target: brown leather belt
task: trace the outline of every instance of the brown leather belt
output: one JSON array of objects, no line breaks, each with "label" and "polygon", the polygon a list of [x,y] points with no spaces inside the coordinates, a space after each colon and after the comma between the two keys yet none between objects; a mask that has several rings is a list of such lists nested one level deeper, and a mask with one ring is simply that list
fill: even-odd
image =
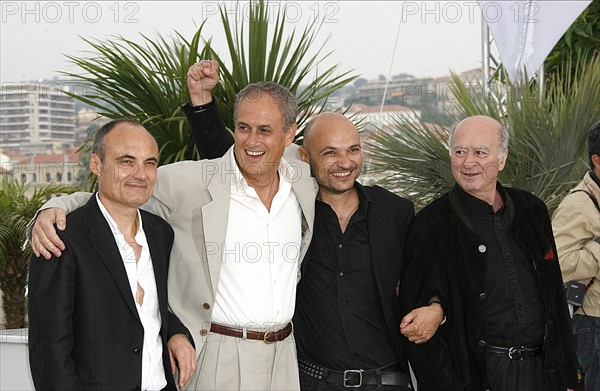
[{"label": "brown leather belt", "polygon": [[245,330],[245,338],[244,335],[244,329],[234,328],[217,324],[211,324],[210,331],[215,333],[238,338],[254,340],[261,340],[267,344],[282,341],[290,335],[292,331],[292,325],[290,321],[284,328],[274,331],[268,331],[262,332],[249,330]]}]

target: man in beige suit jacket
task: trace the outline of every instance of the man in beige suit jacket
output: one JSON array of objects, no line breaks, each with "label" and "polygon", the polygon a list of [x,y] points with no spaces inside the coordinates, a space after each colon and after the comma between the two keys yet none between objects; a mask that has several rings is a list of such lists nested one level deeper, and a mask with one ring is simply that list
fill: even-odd
[{"label": "man in beige suit jacket", "polygon": [[[297,239],[299,250],[293,256],[295,279],[299,277],[299,265],[308,248],[313,232],[314,204],[317,188],[306,163],[292,159],[282,159],[284,149],[292,143],[297,127],[295,98],[285,88],[274,83],[264,82],[249,85],[237,95],[235,115],[235,144],[221,159],[180,162],[160,167],[153,195],[143,208],[161,216],[171,224],[175,232],[175,240],[172,252],[169,273],[169,303],[172,310],[190,330],[200,356],[195,376],[187,387],[193,389],[299,389],[296,355],[289,320],[267,326],[263,322],[238,328],[231,324],[211,325],[218,289],[237,288],[220,286],[223,267],[231,268],[234,262],[226,263],[229,222],[237,218],[229,214],[232,204],[232,190],[237,191],[245,186],[252,188],[251,194],[269,211],[277,206],[277,196],[286,183],[292,188],[288,200],[302,227]],[[54,216],[61,214],[55,209],[41,211],[34,227],[32,241],[35,250],[45,256],[50,254],[42,247],[52,242],[52,253],[60,252],[61,243],[54,238],[48,227],[48,221],[55,221]],[[86,192],[50,200],[42,209],[59,208],[70,211],[85,203],[89,196]],[[291,290],[292,298],[289,312],[293,314],[295,282],[284,289]],[[275,221],[278,232],[290,229],[290,224]],[[258,289],[264,281],[249,281]],[[237,292],[240,299],[252,292]],[[272,298],[267,298],[257,305],[266,305]],[[175,346],[172,350],[176,356],[177,350]]]}]

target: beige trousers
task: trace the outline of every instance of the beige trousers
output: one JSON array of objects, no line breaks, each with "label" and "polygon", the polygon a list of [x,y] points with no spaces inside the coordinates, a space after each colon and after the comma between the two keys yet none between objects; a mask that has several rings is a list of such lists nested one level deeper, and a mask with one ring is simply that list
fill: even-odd
[{"label": "beige trousers", "polygon": [[244,339],[226,336],[210,332],[205,338],[198,360],[196,371],[185,390],[251,390],[255,391],[270,390],[299,390],[299,378],[295,342],[293,338],[293,333],[283,341],[267,344],[262,341]]}]

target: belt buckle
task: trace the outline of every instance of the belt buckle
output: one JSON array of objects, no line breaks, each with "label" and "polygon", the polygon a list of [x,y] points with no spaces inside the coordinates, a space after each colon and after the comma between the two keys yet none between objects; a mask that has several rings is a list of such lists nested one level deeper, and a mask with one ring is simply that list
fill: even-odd
[{"label": "belt buckle", "polygon": [[513,347],[509,348],[508,355],[508,356],[511,360],[515,360],[516,359],[521,360],[521,361],[525,359],[527,355],[527,351],[528,349],[524,346],[522,346],[517,348]]},{"label": "belt buckle", "polygon": [[270,344],[274,342],[275,341],[270,341],[267,339],[269,334],[273,332],[271,331],[266,331],[264,334],[263,338],[263,342],[266,344]]},{"label": "belt buckle", "polygon": [[[346,388],[357,388],[362,386],[362,382],[363,378],[362,370],[345,370],[344,373],[343,382],[343,386]],[[359,374],[358,378],[359,378],[358,384],[348,384],[349,379],[348,378],[348,374]]]}]

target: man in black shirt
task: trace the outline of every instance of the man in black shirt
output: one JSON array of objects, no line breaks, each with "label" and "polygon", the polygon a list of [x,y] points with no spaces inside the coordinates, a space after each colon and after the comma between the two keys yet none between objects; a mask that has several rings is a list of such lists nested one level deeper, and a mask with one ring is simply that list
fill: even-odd
[{"label": "man in black shirt", "polygon": [[[356,181],[362,169],[362,150],[359,135],[351,121],[338,113],[322,113],[311,120],[304,130],[304,147],[299,149],[302,159],[310,164],[312,174],[320,186],[316,202],[315,231],[309,252],[301,264],[301,278],[298,285],[294,325],[299,360],[301,389],[343,389],[347,388],[405,390],[410,388],[410,379],[396,312],[397,298],[396,289],[402,264],[402,250],[414,211],[412,203],[377,186],[363,186]],[[187,76],[192,101],[183,107],[189,121],[202,157],[208,158],[228,147],[228,137],[210,93],[218,78],[216,71],[218,64],[213,61],[194,65]],[[435,332],[443,317],[440,305],[434,304],[415,309],[407,318],[411,324],[402,330],[412,341],[425,342]]]},{"label": "man in black shirt", "polygon": [[455,188],[434,201],[417,215],[409,235],[402,281],[409,281],[414,289],[407,289],[400,283],[401,304],[407,312],[435,295],[440,296],[449,321],[425,345],[408,344],[408,356],[419,382],[419,391],[462,390],[559,390],[574,389],[576,384],[576,361],[571,325],[548,212],[543,202],[533,195],[521,190],[503,187],[497,180],[499,172],[504,168],[508,154],[508,130],[495,120],[484,116],[474,116],[461,121],[451,134],[449,139],[453,175],[456,181]]}]

